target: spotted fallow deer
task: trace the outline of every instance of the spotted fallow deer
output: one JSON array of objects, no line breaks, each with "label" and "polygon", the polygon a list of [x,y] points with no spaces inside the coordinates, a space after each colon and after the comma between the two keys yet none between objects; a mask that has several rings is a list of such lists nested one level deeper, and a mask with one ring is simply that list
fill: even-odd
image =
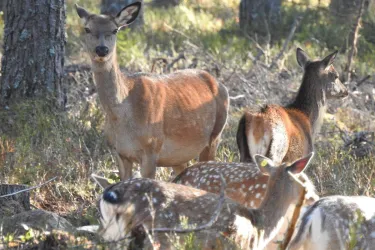
[{"label": "spotted fallow deer", "polygon": [[[118,241],[129,236],[133,237],[133,242],[137,242],[138,247],[149,249],[147,242],[149,238],[153,239],[153,246],[157,246],[161,249],[170,249],[172,245],[165,233],[155,233],[147,238],[148,233],[152,234],[152,230],[156,228],[181,228],[185,221],[186,226],[197,226],[207,223],[210,219],[212,214],[216,212],[219,195],[186,186],[147,179],[132,179],[127,181],[118,183],[106,188],[99,201],[99,207],[101,215],[101,234],[106,241]],[[278,230],[280,222],[290,204],[300,199],[305,192],[305,185],[299,180],[298,176],[308,165],[313,153],[301,159],[288,166],[275,166],[271,159],[258,155],[254,156],[255,161],[261,172],[269,176],[266,193],[262,203],[258,209],[249,209],[228,198],[224,199],[218,218],[211,227],[198,231],[194,233],[195,244],[203,249],[235,249],[225,247],[227,242],[235,243],[239,249],[263,249]]]},{"label": "spotted fallow deer", "polygon": [[289,245],[288,249],[293,250],[301,249],[308,250],[335,250],[354,249],[369,250],[375,248],[375,198],[363,196],[332,196],[322,198],[318,201],[305,212],[300,220],[298,230],[296,230],[293,238]]},{"label": "spotted fallow deer", "polygon": [[301,86],[295,99],[292,103],[284,107],[277,105],[267,105],[258,110],[251,110],[246,112],[240,120],[237,133],[237,143],[240,153],[240,161],[245,162],[252,161],[252,157],[256,154],[264,155],[270,158],[277,164],[284,162],[291,162],[305,155],[309,152],[313,151],[313,142],[315,135],[319,132],[327,106],[327,99],[340,98],[346,97],[348,94],[347,88],[342,84],[334,67],[333,64],[337,51],[329,55],[322,60],[311,61],[308,56],[302,49],[298,48],[296,53],[298,64],[304,69],[304,73]]},{"label": "spotted fallow deer", "polygon": [[[236,202],[248,208],[258,208],[261,204],[266,194],[267,183],[269,178],[266,174],[265,176],[254,163],[233,163],[211,162],[201,162],[187,168],[176,177],[173,181],[175,183],[189,186],[214,193],[219,193],[221,184],[220,176],[223,176],[226,184],[225,192],[226,196],[232,199]],[[298,178],[303,182],[304,182],[307,188],[305,198],[304,205],[311,205],[320,198],[316,193],[313,185],[305,174],[301,173]],[[282,240],[287,229],[289,220],[290,222],[296,204],[291,203],[287,211],[284,216],[284,220],[279,232],[272,240],[272,242],[276,242]],[[266,249],[275,249],[279,246],[270,243]]]},{"label": "spotted fallow deer", "polygon": [[137,2],[127,6],[120,11],[116,17],[93,14],[81,7],[76,6],[76,10],[84,25],[84,35],[85,45],[91,60],[94,77],[100,101],[106,114],[105,133],[109,145],[113,148],[118,160],[121,181],[132,177],[132,168],[133,162],[140,163],[142,177],[155,178],[156,166],[172,166],[177,173],[183,169],[183,165],[198,155],[201,161],[214,160],[218,143],[227,118],[229,99],[226,87],[218,82],[207,72],[200,70],[184,70],[165,75],[153,75],[141,73],[130,75],[121,73],[116,55],[116,33],[122,28],[127,26],[135,20],[141,8],[141,3]]}]

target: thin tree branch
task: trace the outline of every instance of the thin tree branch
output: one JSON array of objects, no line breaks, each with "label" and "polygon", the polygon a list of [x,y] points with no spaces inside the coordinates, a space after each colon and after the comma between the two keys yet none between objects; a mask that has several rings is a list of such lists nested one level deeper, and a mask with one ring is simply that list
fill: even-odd
[{"label": "thin tree branch", "polygon": [[292,39],[294,35],[296,30],[299,26],[303,17],[301,16],[297,16],[294,21],[291,29],[287,38],[284,42],[282,50],[279,53],[272,62],[270,66],[270,70],[271,69],[276,66],[280,59],[281,58],[282,58],[284,54],[287,49],[288,45]]},{"label": "thin tree branch", "polygon": [[16,192],[0,196],[0,198],[3,198],[11,196],[24,192],[39,188],[49,183],[50,182],[54,181],[57,177],[56,175],[55,177],[54,177],[47,181],[36,186],[31,187],[26,189],[20,190]]},{"label": "thin tree branch", "polygon": [[359,31],[361,27],[361,20],[364,12],[365,6],[365,0],[362,0],[360,4],[360,6],[358,10],[358,13],[355,24],[353,28],[353,29],[349,35],[349,38],[351,38],[351,46],[350,51],[348,55],[347,78],[347,82],[349,82],[351,77],[351,70],[354,59],[353,59],[357,51],[357,43],[359,35]]}]

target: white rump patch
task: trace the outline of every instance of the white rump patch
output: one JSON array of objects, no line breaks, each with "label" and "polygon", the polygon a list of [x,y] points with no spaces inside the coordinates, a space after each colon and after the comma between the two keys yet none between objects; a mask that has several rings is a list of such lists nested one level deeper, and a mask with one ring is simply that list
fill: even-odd
[{"label": "white rump patch", "polygon": [[262,136],[258,142],[255,141],[255,139],[253,135],[254,131],[252,127],[251,127],[246,136],[247,136],[248,140],[248,145],[250,152],[249,152],[251,157],[252,157],[254,162],[255,162],[255,158],[254,160],[253,156],[257,154],[263,155],[267,155],[267,151],[271,142],[271,134],[267,133],[267,132]]}]

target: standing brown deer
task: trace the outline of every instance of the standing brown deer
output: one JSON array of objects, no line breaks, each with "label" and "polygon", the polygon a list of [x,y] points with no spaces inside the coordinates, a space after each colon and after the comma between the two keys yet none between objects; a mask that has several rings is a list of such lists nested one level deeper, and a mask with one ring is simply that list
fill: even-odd
[{"label": "standing brown deer", "polygon": [[116,55],[116,33],[122,28],[127,26],[135,20],[141,8],[141,3],[137,2],[124,7],[116,17],[92,14],[83,8],[76,5],[77,12],[84,25],[85,35],[85,44],[92,63],[92,69],[100,100],[106,115],[105,134],[109,144],[114,150],[118,159],[120,178],[124,180],[132,176],[132,168],[133,162],[140,163],[142,177],[155,178],[156,166],[173,166],[177,173],[183,169],[183,164],[200,154],[199,159],[203,161],[214,159],[221,134],[227,118],[229,99],[226,87],[218,82],[207,72],[199,70],[184,70],[166,75],[152,75],[140,73],[131,75],[121,74]]},{"label": "standing brown deer", "polygon": [[[153,232],[154,228],[181,228],[184,220],[190,225],[201,225],[210,220],[212,214],[217,212],[218,195],[191,187],[147,179],[133,179],[118,183],[106,188],[99,202],[101,217],[101,234],[107,241],[117,241],[118,243],[129,236],[133,237],[133,242],[137,242],[138,246],[147,249],[148,234]],[[266,193],[262,203],[258,209],[249,209],[228,198],[225,199],[218,218],[211,227],[194,233],[195,243],[204,249],[228,249],[225,242],[229,241],[236,244],[241,249],[263,249],[278,231],[282,220],[289,205],[299,200],[305,191],[305,186],[297,177],[304,170],[314,154],[310,153],[307,157],[300,159],[288,166],[275,166],[271,160],[258,154],[254,157],[257,165],[262,173],[269,176]],[[151,236],[153,244],[161,249],[170,249],[172,245],[170,238],[163,233],[156,233]]]},{"label": "standing brown deer", "polygon": [[323,198],[318,201],[306,211],[300,220],[299,228],[295,232],[294,237],[289,245],[288,249],[293,250],[301,249],[308,250],[313,250],[317,249],[321,250],[358,249],[369,250],[375,248],[375,198],[363,196],[332,196]]},{"label": "standing brown deer", "polygon": [[284,162],[291,162],[314,150],[313,149],[313,142],[315,135],[319,132],[327,106],[327,99],[336,98],[342,98],[348,95],[347,88],[340,82],[338,74],[333,66],[337,51],[329,55],[322,60],[311,61],[308,56],[302,49],[297,48],[297,60],[299,65],[304,69],[304,73],[301,86],[295,99],[292,103],[284,107],[277,105],[267,105],[259,110],[252,110],[245,113],[240,120],[237,133],[237,143],[240,153],[240,160],[243,162],[252,161],[253,155],[258,154],[268,156],[277,164]]}]

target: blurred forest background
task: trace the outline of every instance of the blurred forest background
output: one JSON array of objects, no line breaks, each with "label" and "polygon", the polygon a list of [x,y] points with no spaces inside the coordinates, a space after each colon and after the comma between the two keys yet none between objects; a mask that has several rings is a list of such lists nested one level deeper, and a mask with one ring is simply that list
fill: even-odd
[{"label": "blurred forest background", "polygon": [[[249,106],[270,103],[287,104],[294,97],[301,81],[303,70],[297,65],[295,52],[297,47],[301,47],[313,58],[321,58],[336,50],[340,52],[335,62],[335,67],[350,91],[349,97],[344,100],[330,102],[324,124],[316,142],[317,155],[309,171],[320,195],[340,194],[375,196],[375,160],[374,156],[375,108],[374,92],[375,82],[375,1],[368,0],[145,0],[141,17],[130,27],[118,33],[117,54],[123,72],[139,72],[166,73],[185,68],[198,68],[207,70],[228,87],[231,98],[230,116],[218,150],[218,161],[239,161],[235,137],[238,121],[244,109]],[[19,184],[34,186],[56,177],[52,182],[30,192],[31,207],[46,210],[57,214],[73,227],[99,223],[97,219],[96,200],[101,191],[89,177],[93,172],[116,180],[117,176],[111,172],[117,169],[116,163],[103,138],[103,115],[90,71],[89,59],[85,52],[81,37],[82,27],[73,5],[77,3],[92,12],[114,14],[133,0],[50,0],[25,0],[21,7],[18,1],[0,0],[0,57],[3,56],[0,79],[0,183]],[[0,201],[0,219],[28,210],[15,202]],[[55,37],[49,38],[41,29],[30,26],[38,23],[27,19],[56,24]],[[158,179],[167,180],[170,176],[170,169],[159,168]],[[81,239],[66,237],[67,245],[82,244]],[[0,244],[12,242],[13,238],[0,233]],[[22,242],[33,245],[36,236],[30,236]],[[51,42],[51,47],[39,41],[44,38]],[[37,74],[38,66],[43,74]],[[28,11],[32,14],[19,15]]]}]

